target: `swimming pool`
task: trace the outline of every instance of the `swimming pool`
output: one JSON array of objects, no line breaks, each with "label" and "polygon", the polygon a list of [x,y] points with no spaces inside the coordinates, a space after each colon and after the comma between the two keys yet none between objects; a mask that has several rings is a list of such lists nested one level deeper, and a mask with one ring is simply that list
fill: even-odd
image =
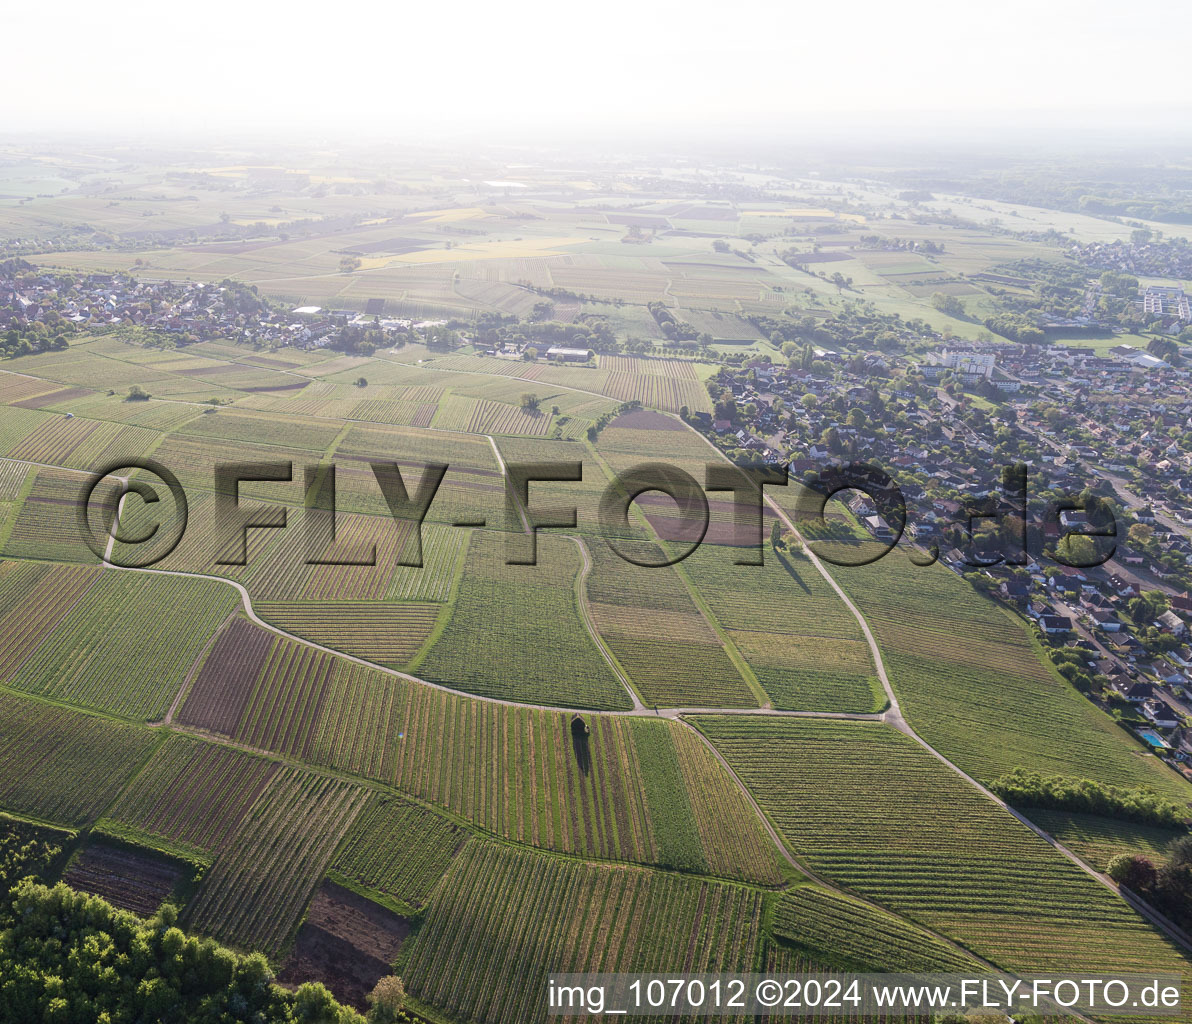
[{"label": "swimming pool", "polygon": [[1169,746],[1154,730],[1148,729],[1137,730],[1139,736],[1149,744],[1157,749],[1164,750],[1169,749]]}]

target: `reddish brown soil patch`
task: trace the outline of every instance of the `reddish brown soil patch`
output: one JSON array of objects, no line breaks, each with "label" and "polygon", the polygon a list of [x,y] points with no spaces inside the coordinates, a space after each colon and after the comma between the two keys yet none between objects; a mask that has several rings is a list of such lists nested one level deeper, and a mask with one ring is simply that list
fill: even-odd
[{"label": "reddish brown soil patch", "polygon": [[216,642],[178,715],[178,721],[229,735],[234,732],[274,638],[272,634],[243,619],[233,619]]},{"label": "reddish brown soil patch", "polygon": [[[669,541],[690,541],[690,532],[694,530],[693,521],[699,521],[693,516],[690,521],[679,517],[675,501],[665,494],[658,492],[647,492],[637,497],[636,502],[650,523],[662,539]],[[757,545],[759,537],[756,531],[738,527],[734,520],[734,510],[732,502],[710,500],[708,504],[710,514],[708,527],[702,543],[724,546],[747,547]],[[763,540],[768,537],[769,523],[765,521],[767,508],[763,506]]]},{"label": "reddish brown soil patch", "polygon": [[363,1010],[367,1008],[366,996],[381,978],[391,973],[391,965],[410,929],[404,918],[332,882],[325,881],[314,897],[293,949],[278,975],[278,980],[289,988],[309,981],[321,981],[342,1001]]},{"label": "reddish brown soil patch", "polygon": [[116,906],[143,916],[151,916],[173,892],[183,876],[181,869],[172,863],[148,853],[97,843],[90,846],[75,858],[63,876],[63,880],[73,888],[99,896]]},{"label": "reddish brown soil patch", "polygon": [[38,395],[19,401],[11,403],[14,407],[29,409],[37,409],[93,394],[90,390],[83,388],[65,388]]},{"label": "reddish brown soil patch", "polygon": [[173,369],[171,373],[190,378],[201,378],[232,374],[244,373],[244,367],[228,363],[206,367]]},{"label": "reddish brown soil patch", "polygon": [[306,387],[309,381],[304,379],[278,384],[251,386],[243,386],[236,389],[248,393],[255,393],[298,390]]}]

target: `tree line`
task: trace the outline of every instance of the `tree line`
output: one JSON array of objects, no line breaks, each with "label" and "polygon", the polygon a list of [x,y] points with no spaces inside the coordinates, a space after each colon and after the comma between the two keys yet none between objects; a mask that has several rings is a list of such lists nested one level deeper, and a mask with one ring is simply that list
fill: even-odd
[{"label": "tree line", "polygon": [[1087,779],[1077,779],[1060,776],[1045,777],[1040,773],[1018,768],[996,779],[989,788],[1014,807],[1070,811],[1123,819],[1169,828],[1184,828],[1189,817],[1187,809],[1165,799],[1149,789],[1111,786]]}]

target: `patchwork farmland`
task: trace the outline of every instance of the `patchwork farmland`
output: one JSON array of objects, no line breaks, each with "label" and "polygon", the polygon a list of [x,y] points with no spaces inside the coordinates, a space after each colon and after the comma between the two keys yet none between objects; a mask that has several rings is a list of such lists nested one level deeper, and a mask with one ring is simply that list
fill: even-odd
[{"label": "patchwork farmland", "polygon": [[[812,559],[783,517],[806,495],[807,447],[841,462],[866,456],[865,443],[930,448],[946,464],[906,477],[932,514],[949,560],[948,503],[981,490],[959,451],[971,431],[1019,458],[1035,458],[1019,432],[1034,419],[1055,429],[1064,409],[1043,399],[1056,374],[1021,373],[1025,393],[929,374],[931,360],[962,340],[1045,361],[1060,345],[1015,343],[993,316],[1046,294],[1136,305],[1129,281],[1052,282],[1046,275],[1078,265],[1086,238],[1128,239],[1125,222],[1073,214],[1057,243],[1026,205],[982,228],[978,203],[901,198],[892,185],[774,177],[768,167],[584,174],[559,167],[336,174],[315,156],[307,169],[241,166],[228,154],[174,180],[105,166],[103,192],[94,166],[0,209],[0,238],[43,239],[0,267],[0,317],[23,322],[27,294],[61,326],[62,348],[8,347],[0,378],[0,858],[152,918],[177,922],[195,948],[261,953],[285,985],[321,981],[363,1013],[373,984],[400,975],[411,1020],[472,1024],[551,1020],[545,981],[565,971],[1062,971],[1188,972],[1189,945],[1104,875],[1113,858],[1140,855],[1174,878],[1189,829],[1067,807],[1022,808],[1043,839],[981,789],[1014,768],[1158,794],[1182,811],[1192,806],[1190,783],[1127,731],[1147,727],[1142,700],[1089,699],[1076,684],[1102,670],[1078,631],[1053,643],[995,589],[1005,578],[1039,592],[1038,572],[911,567],[902,552],[855,570]],[[109,567],[81,540],[78,502],[97,465],[145,458],[171,470],[187,493],[188,531],[176,549],[147,568]],[[1130,665],[1147,680],[1184,669],[1189,654],[1166,613],[1182,618],[1186,589],[1150,578],[1181,556],[1180,530],[1134,531],[1136,604],[1122,618],[1143,640]],[[1163,331],[1090,341],[1102,359],[1121,341],[1173,357],[1138,401],[1162,446],[1142,447],[1123,478],[1166,458],[1165,505],[1182,481],[1187,405],[1167,396],[1188,346],[1172,323]],[[708,492],[708,527],[699,549],[678,561],[679,508],[663,491],[645,490],[611,530],[599,510],[625,471],[660,462],[682,470]],[[728,492],[706,488],[708,467],[790,461],[794,482],[767,487],[758,566]],[[166,504],[128,495],[111,557],[131,556]],[[538,480],[511,497],[510,465],[579,464],[581,480]],[[859,538],[868,513],[834,506],[822,533]],[[537,564],[517,564],[531,516],[569,518],[536,532]],[[217,492],[217,465],[246,470],[234,493]],[[23,839],[45,831],[62,850],[41,858]],[[1159,730],[1179,750],[1185,720]],[[334,519],[311,512],[334,488]]]}]

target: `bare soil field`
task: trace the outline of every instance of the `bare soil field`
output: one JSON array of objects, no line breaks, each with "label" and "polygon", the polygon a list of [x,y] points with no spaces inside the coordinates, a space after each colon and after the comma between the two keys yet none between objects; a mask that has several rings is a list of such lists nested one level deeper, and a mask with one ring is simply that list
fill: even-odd
[{"label": "bare soil field", "polygon": [[287,987],[296,987],[307,981],[323,981],[340,1000],[362,1010],[367,1008],[366,996],[381,978],[391,973],[391,965],[411,928],[405,919],[330,881],[324,881],[313,899],[292,951],[279,973],[278,980]]},{"label": "bare soil field", "polygon": [[73,888],[99,896],[116,906],[142,916],[151,916],[173,892],[184,875],[179,867],[149,853],[98,843],[90,846],[76,857],[65,872],[63,880]]}]

